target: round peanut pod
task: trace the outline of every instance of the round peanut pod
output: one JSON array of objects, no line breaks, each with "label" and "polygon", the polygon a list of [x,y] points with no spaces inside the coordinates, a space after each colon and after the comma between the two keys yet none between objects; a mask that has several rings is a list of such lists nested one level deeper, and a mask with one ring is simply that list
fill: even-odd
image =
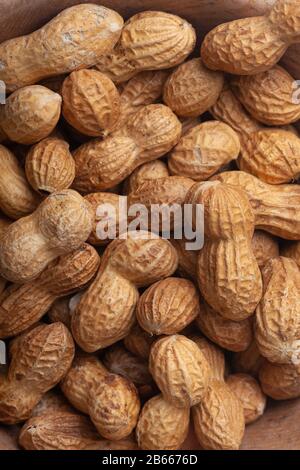
[{"label": "round peanut pod", "polygon": [[246,374],[233,374],[228,376],[226,380],[227,384],[241,402],[243,407],[245,420],[245,424],[251,423],[255,421],[262,416],[265,410],[266,404],[266,397],[262,391],[260,386],[258,382],[250,375]]},{"label": "round peanut pod", "polygon": [[241,444],[245,428],[245,423],[243,407],[240,401],[225,382],[214,379],[209,382],[206,392],[200,404],[199,404],[192,409],[192,413],[195,433],[198,440],[202,448],[208,450],[238,450]]},{"label": "round peanut pod", "polygon": [[190,412],[189,408],[177,408],[164,399],[161,394],[149,400],[144,406],[141,412],[137,425],[136,431],[138,446],[144,450],[175,450],[180,448],[187,436],[189,427]]},{"label": "round peanut pod", "polygon": [[252,238],[252,250],[260,268],[264,266],[270,258],[277,257],[279,256],[279,247],[278,240],[273,236],[262,230],[255,230],[254,234]]},{"label": "round peanut pod", "polygon": [[112,440],[119,440],[125,438],[130,435],[136,426],[140,410],[140,403],[137,391],[134,385],[129,381],[123,377],[113,374],[109,374],[104,377],[102,382],[95,388],[89,398],[88,403],[89,412],[91,419],[98,431],[104,438]]},{"label": "round peanut pod", "polygon": [[262,270],[264,289],[263,296],[256,310],[255,339],[260,352],[263,356],[273,363],[298,365],[300,362],[300,313],[299,309],[300,301],[300,273],[299,268],[295,261],[291,259],[282,257],[278,257],[269,260]]},{"label": "round peanut pod", "polygon": [[233,321],[226,319],[215,311],[206,303],[201,303],[201,313],[196,319],[196,323],[198,327],[209,339],[223,348],[232,351],[237,352],[246,350],[249,346],[253,338],[252,327],[252,323],[250,318],[240,321]]},{"label": "round peanut pod", "polygon": [[254,340],[250,345],[246,350],[238,352],[239,353],[234,354],[233,361],[233,368],[235,372],[249,374],[255,377],[258,377],[258,373],[262,364],[264,360],[260,353]]},{"label": "round peanut pod", "polygon": [[135,169],[129,177],[125,180],[124,185],[124,193],[129,194],[133,192],[137,189],[139,185],[145,181],[151,180],[155,180],[159,178],[163,178],[169,176],[169,172],[167,166],[163,161],[159,160],[155,160],[150,162],[146,163]]},{"label": "round peanut pod", "polygon": [[0,49],[0,61],[2,65],[0,72],[0,79],[5,82],[9,91],[35,83],[42,79],[70,72],[74,70],[93,66],[103,54],[110,53],[119,38],[123,24],[123,20],[119,14],[105,7],[89,3],[73,6],[64,10],[44,26],[31,34],[8,40],[2,43]]},{"label": "round peanut pod", "polygon": [[70,125],[83,134],[94,137],[101,136],[104,130],[112,129],[118,120],[120,112],[120,96],[114,84],[107,76],[96,70],[85,69],[72,72],[65,80],[62,87],[62,95],[63,101],[62,112],[64,117]]},{"label": "round peanut pod", "polygon": [[[185,20],[175,15],[168,13],[156,11],[144,11],[133,16],[126,22],[121,34],[119,42],[111,54],[104,56],[98,61],[97,68],[102,72],[106,74],[116,83],[127,81],[139,72],[143,70],[150,70],[167,69],[179,64],[191,53],[195,45],[196,39],[196,35],[192,26]],[[160,31],[164,31],[163,37]]]},{"label": "round peanut pod", "polygon": [[265,72],[257,74],[253,76],[242,76],[234,78],[231,82],[232,88],[234,92],[243,105],[252,116],[259,121],[267,125],[276,126],[280,126],[289,124],[298,121],[300,117],[300,104],[295,91],[296,87],[296,83],[293,77],[282,67],[275,65],[274,67]]},{"label": "round peanut pod", "polygon": [[59,256],[73,251],[79,248],[88,237],[92,228],[92,212],[90,206],[79,194],[72,190],[66,190],[53,193],[29,216],[25,217],[10,225],[6,232],[6,236],[0,240],[0,273],[10,281],[20,283],[29,281],[37,277],[46,267],[50,262]]},{"label": "round peanut pod", "polygon": [[203,336],[192,334],[188,338],[195,342],[198,347],[204,355],[210,367],[210,374],[211,378],[214,378],[220,380],[224,380],[225,374],[225,357],[223,352],[218,346],[207,339]]},{"label": "round peanut pod", "polygon": [[263,392],[274,400],[281,400],[294,399],[300,397],[300,370],[299,365],[277,364],[271,363],[266,360],[264,360],[259,370],[259,378]]},{"label": "round peanut pod", "polygon": [[192,322],[200,312],[199,297],[198,293],[192,282],[188,280],[172,277],[158,282],[149,287],[142,295],[139,300],[137,308],[137,319],[141,327],[150,334],[158,335],[163,334],[171,335],[179,332]]},{"label": "round peanut pod", "polygon": [[222,73],[209,70],[205,66],[200,58],[194,58],[180,65],[169,77],[164,87],[163,100],[178,116],[187,117],[195,117],[200,115],[209,110],[209,108],[215,104],[222,89],[224,80]]},{"label": "round peanut pod", "polygon": [[177,407],[190,407],[195,405],[200,402],[204,395],[209,380],[210,372],[210,368],[205,356],[194,342],[182,335],[171,335],[158,340],[154,343],[151,349],[149,363],[149,368],[152,375],[163,395],[166,401]]},{"label": "round peanut pod", "polygon": [[282,247],[280,251],[282,256],[292,258],[298,265],[300,268],[300,241],[295,241],[297,242],[293,242],[287,243]]},{"label": "round peanut pod", "polygon": [[51,193],[59,190],[68,189],[71,185],[75,177],[75,162],[69,150],[69,144],[60,138],[50,137],[43,140],[31,148],[26,158],[25,167],[26,176],[33,189],[41,193]]},{"label": "round peanut pod", "polygon": [[168,167],[171,175],[178,175],[192,178],[196,181],[202,181],[206,180],[232,160],[236,160],[240,152],[240,144],[239,137],[231,127],[219,121],[208,121],[194,127],[184,135],[176,146],[172,151],[168,159]]},{"label": "round peanut pod", "polygon": [[54,129],[60,117],[62,99],[60,95],[40,85],[32,85],[16,91],[7,98],[6,103],[0,110],[0,127],[9,140],[28,145],[36,143],[48,136]]},{"label": "round peanut pod", "polygon": [[151,346],[155,339],[152,335],[150,335],[140,328],[139,324],[135,324],[129,333],[124,339],[124,345],[128,351],[137,356],[143,359],[148,359],[150,354]]}]

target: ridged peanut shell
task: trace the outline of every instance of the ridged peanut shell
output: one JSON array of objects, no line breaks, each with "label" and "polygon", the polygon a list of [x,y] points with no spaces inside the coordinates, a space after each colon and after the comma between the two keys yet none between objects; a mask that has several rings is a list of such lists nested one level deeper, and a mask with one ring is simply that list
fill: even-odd
[{"label": "ridged peanut shell", "polygon": [[60,138],[50,137],[43,140],[31,148],[27,155],[25,165],[26,177],[33,189],[42,193],[51,193],[58,190],[66,189],[70,187],[75,177],[75,162],[69,150],[69,144]]},{"label": "ridged peanut shell", "polygon": [[118,13],[105,7],[89,3],[73,6],[64,10],[43,27],[31,34],[9,40],[1,44],[0,51],[0,61],[2,65],[0,73],[0,79],[6,82],[9,91],[37,82],[42,79],[95,65],[101,56],[111,51],[119,38],[123,24],[123,19]]},{"label": "ridged peanut shell", "polygon": [[269,361],[265,360],[262,364],[259,370],[259,379],[264,393],[275,400],[284,400],[298,398],[300,395],[300,370],[299,365],[278,364],[270,363]]},{"label": "ridged peanut shell", "polygon": [[180,448],[186,438],[188,433],[190,412],[189,408],[177,408],[164,399],[162,395],[158,395],[147,402],[142,409],[137,426],[136,431],[138,446],[143,450],[176,450]]},{"label": "ridged peanut shell", "polygon": [[227,384],[241,402],[244,410],[245,424],[248,424],[255,421],[262,416],[265,410],[266,404],[266,397],[262,391],[260,386],[258,382],[250,375],[246,374],[233,374],[229,375],[226,381]]},{"label": "ridged peanut shell", "polygon": [[198,293],[193,283],[189,280],[171,277],[158,282],[149,287],[142,295],[139,300],[137,310],[137,319],[141,327],[150,334],[158,335],[163,334],[171,335],[179,332],[194,320],[200,312],[199,297]]},{"label": "ridged peanut shell", "polygon": [[237,352],[246,350],[249,346],[253,338],[251,318],[247,318],[241,321],[234,321],[226,319],[215,311],[206,303],[201,303],[201,309],[200,314],[196,319],[196,323],[198,327],[209,339],[223,348],[232,351]]},{"label": "ridged peanut shell", "polygon": [[295,80],[285,69],[280,66],[276,65],[265,72],[257,74],[253,76],[242,76],[234,78],[231,83],[233,91],[244,106],[253,117],[264,124],[274,126],[280,126],[289,124],[298,121],[300,117],[300,104],[295,91]]},{"label": "ridged peanut shell", "polygon": [[104,360],[104,364],[110,372],[120,375],[124,377],[133,382],[136,386],[140,385],[151,384],[152,382],[152,378],[150,373],[148,369],[148,363],[144,360],[134,355],[128,351],[121,345],[113,345],[105,351]]},{"label": "ridged peanut shell", "polygon": [[168,166],[170,174],[183,176],[192,178],[196,181],[203,181],[207,179],[231,161],[237,159],[240,151],[240,143],[238,135],[231,127],[224,123],[219,121],[208,121],[197,126],[188,131],[180,140],[169,156],[168,161]]},{"label": "ridged peanut shell", "polygon": [[154,379],[166,400],[176,407],[190,407],[195,405],[200,402],[204,395],[206,390],[210,375],[210,368],[205,356],[194,342],[182,335],[172,335],[160,339],[155,342],[151,349],[149,363],[149,368]]},{"label": "ridged peanut shell", "polygon": [[43,396],[37,405],[36,405],[31,414],[31,418],[39,416],[47,415],[48,413],[57,412],[74,412],[74,409],[66,399],[63,394],[59,392],[59,390],[53,389],[44,394]]},{"label": "ridged peanut shell", "polygon": [[258,263],[259,267],[263,267],[267,262],[271,258],[279,256],[279,247],[278,240],[273,236],[262,230],[255,230],[251,243],[253,252],[256,259]]},{"label": "ridged peanut shell", "polygon": [[47,315],[51,323],[58,321],[62,322],[66,326],[70,329],[71,323],[70,299],[70,296],[60,298],[55,301],[47,313]]},{"label": "ridged peanut shell", "polygon": [[177,270],[178,274],[184,278],[190,279],[197,282],[197,266],[198,250],[189,250],[186,245],[190,242],[186,238],[182,237],[181,239],[171,239],[172,244],[176,250],[178,255],[178,268]]},{"label": "ridged peanut shell", "polygon": [[136,426],[140,410],[140,403],[137,391],[134,385],[129,381],[123,377],[113,374],[109,374],[104,377],[102,383],[92,392],[88,401],[89,413],[92,421],[101,435],[105,438],[113,441],[123,439],[130,435]]},{"label": "ridged peanut shell", "polygon": [[295,261],[291,259],[282,257],[278,257],[269,260],[262,271],[264,288],[263,296],[257,308],[256,313],[255,338],[261,354],[273,363],[288,364],[298,365],[300,361],[300,273],[299,268]]},{"label": "ridged peanut shell", "polygon": [[132,327],[129,333],[124,339],[124,345],[128,351],[137,356],[143,359],[148,359],[150,354],[151,346],[155,339],[156,338],[146,332],[137,324]]},{"label": "ridged peanut shell", "polygon": [[249,374],[257,378],[261,365],[264,360],[260,353],[258,349],[255,341],[253,341],[248,348],[235,354],[233,358],[233,368],[235,372]]},{"label": "ridged peanut shell", "polygon": [[290,258],[292,258],[298,265],[300,268],[300,241],[298,241],[294,242],[286,243],[283,247],[282,246],[280,252],[282,256]]},{"label": "ridged peanut shell", "polygon": [[167,166],[163,161],[159,160],[156,160],[146,163],[135,169],[132,173],[124,183],[124,193],[129,194],[135,192],[139,185],[145,181],[151,180],[155,180],[161,178],[169,176],[169,172]]},{"label": "ridged peanut shell", "polygon": [[214,105],[223,87],[223,74],[218,72],[207,69],[200,58],[194,58],[180,65],[169,77],[164,87],[163,100],[178,116],[187,117],[195,117],[200,115],[209,110],[210,107]]},{"label": "ridged peanut shell", "polygon": [[202,448],[208,450],[238,450],[241,444],[245,428],[245,423],[243,407],[240,401],[225,382],[213,379],[209,383],[206,392],[200,404],[194,407],[192,411],[195,434]]},{"label": "ridged peanut shell", "polygon": [[114,127],[120,115],[120,96],[113,82],[107,76],[96,70],[85,69],[72,72],[65,80],[62,87],[62,93],[63,103],[62,112],[65,119],[77,130],[83,134],[94,137],[101,136],[104,130],[108,130]]},{"label": "ridged peanut shell", "polygon": [[210,369],[210,377],[220,380],[224,380],[225,372],[225,357],[223,351],[215,344],[203,336],[192,334],[188,338],[195,342],[198,347],[204,355],[209,365]]},{"label": "ridged peanut shell", "polygon": [[7,99],[5,105],[1,107],[0,114],[0,127],[9,140],[28,145],[33,144],[47,137],[54,129],[60,117],[62,99],[60,95],[40,85],[32,85],[20,89],[11,94]]}]

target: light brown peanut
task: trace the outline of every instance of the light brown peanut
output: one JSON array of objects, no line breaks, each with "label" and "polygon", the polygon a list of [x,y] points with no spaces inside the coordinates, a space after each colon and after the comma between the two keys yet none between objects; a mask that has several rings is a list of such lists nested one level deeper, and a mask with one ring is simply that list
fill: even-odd
[{"label": "light brown peanut", "polygon": [[300,370],[299,365],[287,364],[277,364],[264,360],[259,370],[259,379],[264,393],[275,400],[284,400],[298,398],[300,395]]},{"label": "light brown peanut", "polygon": [[278,240],[273,236],[262,230],[255,230],[254,234],[252,238],[252,250],[260,268],[264,266],[270,258],[277,257],[279,256],[279,247]]}]

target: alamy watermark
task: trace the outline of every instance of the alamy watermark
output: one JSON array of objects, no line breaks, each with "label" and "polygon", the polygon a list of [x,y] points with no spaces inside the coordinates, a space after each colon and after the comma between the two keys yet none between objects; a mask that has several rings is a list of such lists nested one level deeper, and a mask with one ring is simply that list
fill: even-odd
[{"label": "alamy watermark", "polygon": [[292,86],[293,90],[294,90],[292,94],[292,103],[295,104],[300,104],[300,80],[294,80]]},{"label": "alamy watermark", "polygon": [[6,345],[4,341],[0,340],[0,365],[5,365],[6,363]]},{"label": "alamy watermark", "polygon": [[5,82],[0,80],[0,104],[5,104],[6,102],[6,87]]}]

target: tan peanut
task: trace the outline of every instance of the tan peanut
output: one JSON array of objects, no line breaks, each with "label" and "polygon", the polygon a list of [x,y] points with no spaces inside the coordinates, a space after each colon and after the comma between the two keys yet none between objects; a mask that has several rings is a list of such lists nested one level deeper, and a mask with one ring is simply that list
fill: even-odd
[{"label": "tan peanut", "polygon": [[260,268],[264,266],[270,258],[277,257],[279,256],[279,247],[278,240],[273,236],[264,231],[260,230],[255,230],[254,234],[252,238],[252,250]]},{"label": "tan peanut", "polygon": [[113,128],[118,120],[120,113],[120,96],[113,82],[107,76],[96,70],[85,69],[72,72],[65,80],[62,87],[62,95],[63,101],[62,112],[64,117],[75,129],[83,134],[96,137],[102,135],[104,130],[108,130]]},{"label": "tan peanut", "polygon": [[223,74],[219,72],[215,72],[207,69],[200,58],[194,58],[180,65],[169,77],[164,87],[163,100],[178,116],[187,117],[196,117],[209,110],[210,107],[214,105],[223,87]]},{"label": "tan peanut", "polygon": [[261,365],[264,360],[260,353],[258,349],[255,341],[252,341],[249,347],[243,351],[238,352],[234,354],[233,361],[233,368],[235,372],[249,374],[257,378]]},{"label": "tan peanut", "polygon": [[155,338],[140,328],[139,324],[135,324],[129,333],[124,339],[124,345],[128,351],[137,356],[143,359],[147,359],[148,360],[150,353],[151,346]]},{"label": "tan peanut", "polygon": [[158,179],[159,178],[163,178],[169,176],[168,166],[161,160],[155,160],[144,164],[134,170],[129,177],[125,180],[124,185],[124,193],[127,194],[134,193],[138,186],[145,181]]},{"label": "tan peanut", "polygon": [[295,241],[297,242],[292,242],[288,243],[282,247],[280,251],[282,256],[290,258],[292,258],[298,265],[300,268],[300,241]]},{"label": "tan peanut", "polygon": [[245,18],[232,21],[220,25],[216,27],[207,34],[201,46],[201,55],[204,62],[211,70],[221,70],[229,73],[241,75],[253,75],[267,70],[277,63],[285,52],[289,45],[299,41],[299,4],[297,0],[278,0],[269,13],[264,16],[258,16],[251,18]]},{"label": "tan peanut", "polygon": [[259,73],[253,76],[244,76],[236,77],[231,81],[231,85],[234,92],[243,105],[252,116],[259,121],[267,125],[276,126],[280,126],[289,124],[298,121],[300,117],[300,105],[296,99],[295,88],[296,83],[293,77],[282,67],[276,65],[265,72]]},{"label": "tan peanut", "polygon": [[191,281],[179,278],[171,277],[158,282],[150,286],[142,295],[139,300],[137,310],[137,318],[140,325],[144,330],[151,334],[157,335],[164,334],[170,335],[178,333],[194,320],[200,312],[199,297],[196,289]]},{"label": "tan peanut", "polygon": [[45,87],[38,85],[32,85],[20,89],[11,94],[7,99],[5,105],[0,108],[0,126],[3,132],[8,139],[19,143],[28,145],[33,144],[45,138],[51,134],[55,127],[59,119],[61,110],[61,96]]},{"label": "tan peanut", "polygon": [[43,395],[43,396],[37,405],[33,409],[31,414],[31,418],[38,416],[44,416],[49,413],[58,412],[74,412],[74,409],[59,390],[53,389]]},{"label": "tan peanut", "polygon": [[74,356],[74,345],[71,334],[63,324],[59,323],[54,323],[51,325],[42,325],[33,329],[17,342],[11,353],[11,361],[7,377],[0,376],[0,421],[8,424],[12,424],[23,421],[29,418],[32,411],[45,393],[56,385],[68,371]]},{"label": "tan peanut", "polygon": [[192,178],[196,181],[203,181],[207,179],[231,161],[237,159],[240,151],[240,144],[239,137],[231,127],[219,121],[208,121],[194,127],[183,136],[171,153],[168,159],[168,166],[170,174],[183,176]]},{"label": "tan peanut", "polygon": [[[192,26],[185,20],[175,15],[169,13],[154,11],[144,11],[133,16],[126,22],[122,31],[120,39],[112,53],[105,56],[98,61],[97,68],[102,72],[106,74],[115,82],[120,83],[128,80],[141,71],[146,70],[150,70],[167,69],[179,64],[191,53],[195,45],[196,39],[196,35]],[[163,37],[160,33],[164,31]]]},{"label": "tan peanut", "polygon": [[175,407],[163,398],[161,394],[149,400],[144,406],[140,415],[137,426],[136,431],[138,446],[144,450],[175,450],[180,448],[186,438],[188,433],[190,412],[189,408],[179,408]]},{"label": "tan peanut", "polygon": [[144,107],[130,118],[126,126],[114,132],[104,140],[94,140],[83,145],[76,150],[74,154],[76,169],[76,177],[74,183],[74,188],[84,193],[105,190],[111,188],[122,181],[131,174],[133,170],[145,162],[157,159],[169,151],[179,140],[181,133],[181,125],[178,119],[168,107],[160,104],[153,104]]},{"label": "tan peanut", "polygon": [[69,150],[69,145],[65,140],[54,137],[49,137],[41,141],[31,148],[26,157],[25,166],[26,177],[33,189],[41,193],[51,193],[59,190],[68,189],[71,185],[75,177],[75,162]]},{"label": "tan peanut", "polygon": [[0,145],[0,208],[6,215],[13,219],[17,219],[33,212],[39,204],[39,198],[32,190],[26,180],[24,172],[14,154],[4,146]]},{"label": "tan peanut", "polygon": [[70,302],[72,297],[69,296],[67,297],[58,298],[53,304],[50,308],[47,313],[47,315],[51,323],[59,321],[63,323],[69,330],[71,326],[71,319]]},{"label": "tan peanut", "polygon": [[277,364],[264,360],[259,370],[259,379],[264,393],[275,400],[284,400],[298,398],[300,395],[300,370],[299,365],[285,364]]},{"label": "tan peanut", "polygon": [[225,374],[225,357],[223,351],[215,344],[203,336],[192,334],[188,338],[195,342],[198,347],[204,355],[209,365],[210,369],[210,379],[224,380]]},{"label": "tan peanut", "polygon": [[256,310],[256,314],[255,337],[260,353],[271,362],[286,364],[299,364],[300,352],[300,275],[299,267],[293,259],[278,257],[269,260],[262,270],[264,289],[263,296]]},{"label": "tan peanut", "polygon": [[75,339],[82,349],[88,352],[92,352],[110,345],[127,336],[136,319],[134,314],[137,303],[139,297],[137,287],[147,286],[158,280],[169,276],[176,270],[178,261],[176,252],[168,241],[147,232],[128,232],[128,239],[116,239],[107,247],[97,277],[90,287],[82,297],[72,317],[72,331]]},{"label": "tan peanut", "polygon": [[38,276],[50,262],[59,256],[78,249],[88,237],[92,228],[92,211],[87,202],[77,193],[71,190],[52,193],[38,208],[34,213],[15,222],[8,227],[5,237],[0,240],[0,272],[4,277],[13,282],[27,282]]},{"label": "tan peanut", "polygon": [[35,83],[44,78],[62,74],[78,69],[95,65],[101,56],[110,52],[119,38],[123,24],[123,20],[119,14],[107,8],[93,4],[80,4],[64,10],[48,23],[34,33],[9,40],[0,45],[0,79],[5,82],[9,91]]},{"label": "tan peanut", "polygon": [[188,250],[185,245],[189,242],[184,236],[180,239],[171,239],[172,244],[176,250],[178,255],[178,267],[177,271],[180,276],[190,279],[197,283],[197,266],[198,250]]},{"label": "tan peanut", "polygon": [[201,310],[200,314],[196,319],[196,323],[200,330],[212,341],[225,349],[236,352],[246,350],[249,346],[253,338],[251,318],[247,318],[241,321],[234,321],[226,319],[215,311],[206,303],[201,303]]},{"label": "tan peanut", "polygon": [[239,450],[244,433],[245,425],[244,413],[242,405],[240,401],[225,382],[214,379],[209,382],[206,392],[200,404],[194,407],[192,411],[195,434],[202,448],[208,450]]},{"label": "tan peanut", "polygon": [[230,171],[212,177],[224,183],[240,187],[246,192],[255,214],[255,224],[256,228],[261,229],[285,239],[296,240],[300,240],[300,186],[287,184],[278,186],[270,185],[245,172],[239,171]]},{"label": "tan peanut", "polygon": [[56,299],[76,291],[81,288],[85,287],[97,272],[100,262],[99,256],[94,248],[89,245],[85,244],[82,247],[71,253],[62,256],[53,261],[35,280],[20,286],[17,285],[10,287],[1,299],[0,306],[0,338],[4,338],[14,336],[25,330],[40,320]]},{"label": "tan peanut", "polygon": [[224,184],[217,185],[213,182],[196,183],[188,192],[185,203],[204,204],[204,231],[206,237],[204,247],[200,250],[198,260],[198,279],[200,290],[206,301],[220,314],[226,318],[236,321],[243,320],[253,314],[262,294],[262,284],[260,270],[252,251],[251,242],[254,230],[254,214],[245,192],[234,187]]}]

